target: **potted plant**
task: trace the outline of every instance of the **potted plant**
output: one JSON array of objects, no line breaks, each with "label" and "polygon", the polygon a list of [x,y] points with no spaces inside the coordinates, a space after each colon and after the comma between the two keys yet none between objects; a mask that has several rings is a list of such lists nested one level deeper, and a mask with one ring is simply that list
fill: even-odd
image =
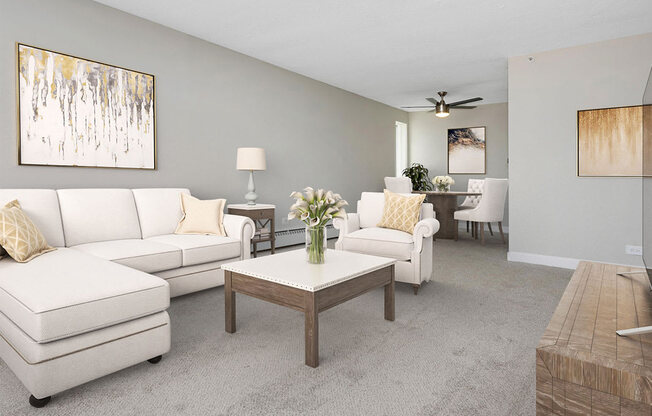
[{"label": "potted plant", "polygon": [[298,192],[293,192],[290,196],[296,200],[290,208],[288,219],[298,218],[306,224],[306,248],[307,258],[310,263],[317,264],[322,264],[325,260],[325,256],[327,240],[326,226],[328,222],[334,218],[346,218],[346,213],[343,207],[348,205],[347,201],[343,200],[340,195],[332,192],[319,189],[316,191],[310,187],[304,188],[304,193]]},{"label": "potted plant", "polygon": [[421,164],[417,163],[413,163],[411,166],[403,170],[402,174],[410,179],[412,183],[412,187],[414,191],[431,191],[432,187],[431,182],[429,178],[429,174],[428,169]]}]

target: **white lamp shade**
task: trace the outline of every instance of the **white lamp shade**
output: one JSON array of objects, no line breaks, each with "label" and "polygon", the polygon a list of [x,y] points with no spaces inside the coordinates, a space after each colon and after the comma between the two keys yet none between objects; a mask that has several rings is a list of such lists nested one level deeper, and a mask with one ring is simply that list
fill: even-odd
[{"label": "white lamp shade", "polygon": [[237,148],[237,170],[249,170],[251,171],[266,170],[266,165],[265,150],[262,148]]}]

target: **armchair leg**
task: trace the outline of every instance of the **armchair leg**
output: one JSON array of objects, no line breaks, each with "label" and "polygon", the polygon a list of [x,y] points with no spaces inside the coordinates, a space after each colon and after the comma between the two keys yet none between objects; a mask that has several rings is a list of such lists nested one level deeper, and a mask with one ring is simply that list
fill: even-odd
[{"label": "armchair leg", "polygon": [[481,244],[484,245],[485,243],[485,224],[486,223],[483,222],[479,223],[481,240]]},{"label": "armchair leg", "polygon": [[499,229],[501,236],[503,244],[507,243],[506,242],[505,237],[503,232],[502,223],[503,222],[498,222],[499,228]]},{"label": "armchair leg", "polygon": [[420,288],[420,285],[418,284],[412,284],[413,289],[415,297],[417,295]]},{"label": "armchair leg", "polygon": [[491,225],[491,223],[489,222],[487,223],[491,237],[492,236],[494,235],[493,232]]},{"label": "armchair leg", "polygon": [[469,221],[466,221],[466,231],[468,234],[470,226],[469,225]]}]

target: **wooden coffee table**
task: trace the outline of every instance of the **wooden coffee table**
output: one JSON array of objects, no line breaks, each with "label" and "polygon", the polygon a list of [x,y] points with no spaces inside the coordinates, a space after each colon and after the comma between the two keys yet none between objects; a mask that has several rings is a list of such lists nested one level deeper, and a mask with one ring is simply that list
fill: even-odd
[{"label": "wooden coffee table", "polygon": [[245,294],[263,300],[294,309],[305,314],[305,364],[313,368],[319,366],[318,339],[318,313],[361,295],[373,289],[384,286],[384,316],[386,320],[393,321],[395,316],[394,288],[395,284],[394,269],[397,260],[337,250],[327,250],[325,264],[315,265],[307,263],[305,250],[301,249],[274,255],[225,264],[221,266],[225,273],[225,330],[229,333],[236,332],[236,311],[235,292]]}]

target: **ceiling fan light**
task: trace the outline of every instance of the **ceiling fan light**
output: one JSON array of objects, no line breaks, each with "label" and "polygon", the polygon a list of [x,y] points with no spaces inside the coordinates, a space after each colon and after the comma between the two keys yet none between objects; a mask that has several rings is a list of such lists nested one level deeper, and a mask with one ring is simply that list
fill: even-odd
[{"label": "ceiling fan light", "polygon": [[443,99],[441,103],[440,101],[436,106],[435,116],[436,116],[440,118],[445,118],[449,116],[450,114],[449,110],[449,106],[447,104],[443,103]]}]

